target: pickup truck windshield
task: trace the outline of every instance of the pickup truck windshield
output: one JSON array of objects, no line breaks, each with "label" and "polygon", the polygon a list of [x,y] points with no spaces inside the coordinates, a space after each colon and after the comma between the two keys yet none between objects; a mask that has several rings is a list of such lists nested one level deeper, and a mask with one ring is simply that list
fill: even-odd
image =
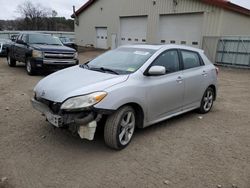
[{"label": "pickup truck windshield", "polygon": [[52,35],[36,34],[30,34],[29,37],[29,43],[32,44],[38,44],[53,45],[59,45],[61,46],[62,44],[60,40],[59,39],[59,38],[51,36]]},{"label": "pickup truck windshield", "polygon": [[155,52],[155,50],[138,48],[132,48],[125,47],[107,52],[104,54],[99,56],[87,64],[89,69],[91,69],[95,70],[99,68],[103,70],[115,71],[116,72],[120,74],[127,74],[132,73],[139,69]]}]

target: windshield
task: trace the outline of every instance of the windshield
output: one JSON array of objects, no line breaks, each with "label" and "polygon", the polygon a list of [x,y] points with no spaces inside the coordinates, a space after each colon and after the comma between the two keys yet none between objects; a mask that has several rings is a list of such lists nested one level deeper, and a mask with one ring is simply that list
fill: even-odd
[{"label": "windshield", "polygon": [[87,64],[90,70],[91,69],[101,68],[104,69],[109,69],[114,71],[120,74],[125,74],[132,73],[139,69],[155,52],[155,50],[138,48],[128,48],[124,47],[118,49],[107,52],[104,54],[99,56]]},{"label": "windshield", "polygon": [[35,34],[30,34],[29,37],[29,43],[32,44],[38,44],[53,45],[62,45],[62,44],[58,37],[51,36],[51,35]]}]

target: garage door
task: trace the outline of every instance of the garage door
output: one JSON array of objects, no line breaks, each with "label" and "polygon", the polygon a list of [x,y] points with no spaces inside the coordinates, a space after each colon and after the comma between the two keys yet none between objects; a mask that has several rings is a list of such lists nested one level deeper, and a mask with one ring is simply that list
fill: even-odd
[{"label": "garage door", "polygon": [[107,46],[107,28],[103,27],[96,27],[96,48],[105,49],[109,48]]},{"label": "garage door", "polygon": [[124,18],[120,18],[120,45],[132,44],[141,43],[146,43],[147,25],[147,17],[128,17]]},{"label": "garage door", "polygon": [[168,15],[160,16],[160,29],[159,27],[160,35],[160,42],[164,44],[165,43],[179,44],[191,46],[196,47],[201,47],[202,32],[202,28],[203,14],[184,14],[180,15]]}]

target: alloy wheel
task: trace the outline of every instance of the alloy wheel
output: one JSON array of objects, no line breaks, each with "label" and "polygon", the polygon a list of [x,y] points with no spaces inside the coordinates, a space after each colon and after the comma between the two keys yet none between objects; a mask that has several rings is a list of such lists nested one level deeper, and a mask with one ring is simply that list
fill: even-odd
[{"label": "alloy wheel", "polygon": [[124,115],[121,121],[120,126],[121,124],[119,135],[119,140],[122,145],[125,145],[129,143],[133,135],[135,127],[135,116],[133,112],[130,111],[125,114]]},{"label": "alloy wheel", "polygon": [[207,91],[204,97],[204,103],[203,107],[206,112],[208,112],[211,108],[213,104],[214,96],[213,92],[211,90],[207,90]]}]

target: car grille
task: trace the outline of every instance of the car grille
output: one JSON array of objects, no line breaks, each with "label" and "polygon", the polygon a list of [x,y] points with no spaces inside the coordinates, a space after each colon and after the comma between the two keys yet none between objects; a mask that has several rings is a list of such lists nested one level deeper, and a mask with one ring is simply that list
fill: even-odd
[{"label": "car grille", "polygon": [[62,103],[58,103],[42,98],[36,98],[36,100],[44,104],[49,107],[52,112],[56,114],[58,114],[60,110],[61,104]]},{"label": "car grille", "polygon": [[68,53],[62,52],[64,53],[49,52],[45,52],[44,54],[44,58],[49,59],[71,59],[69,60],[74,59],[74,53],[70,52]]}]

